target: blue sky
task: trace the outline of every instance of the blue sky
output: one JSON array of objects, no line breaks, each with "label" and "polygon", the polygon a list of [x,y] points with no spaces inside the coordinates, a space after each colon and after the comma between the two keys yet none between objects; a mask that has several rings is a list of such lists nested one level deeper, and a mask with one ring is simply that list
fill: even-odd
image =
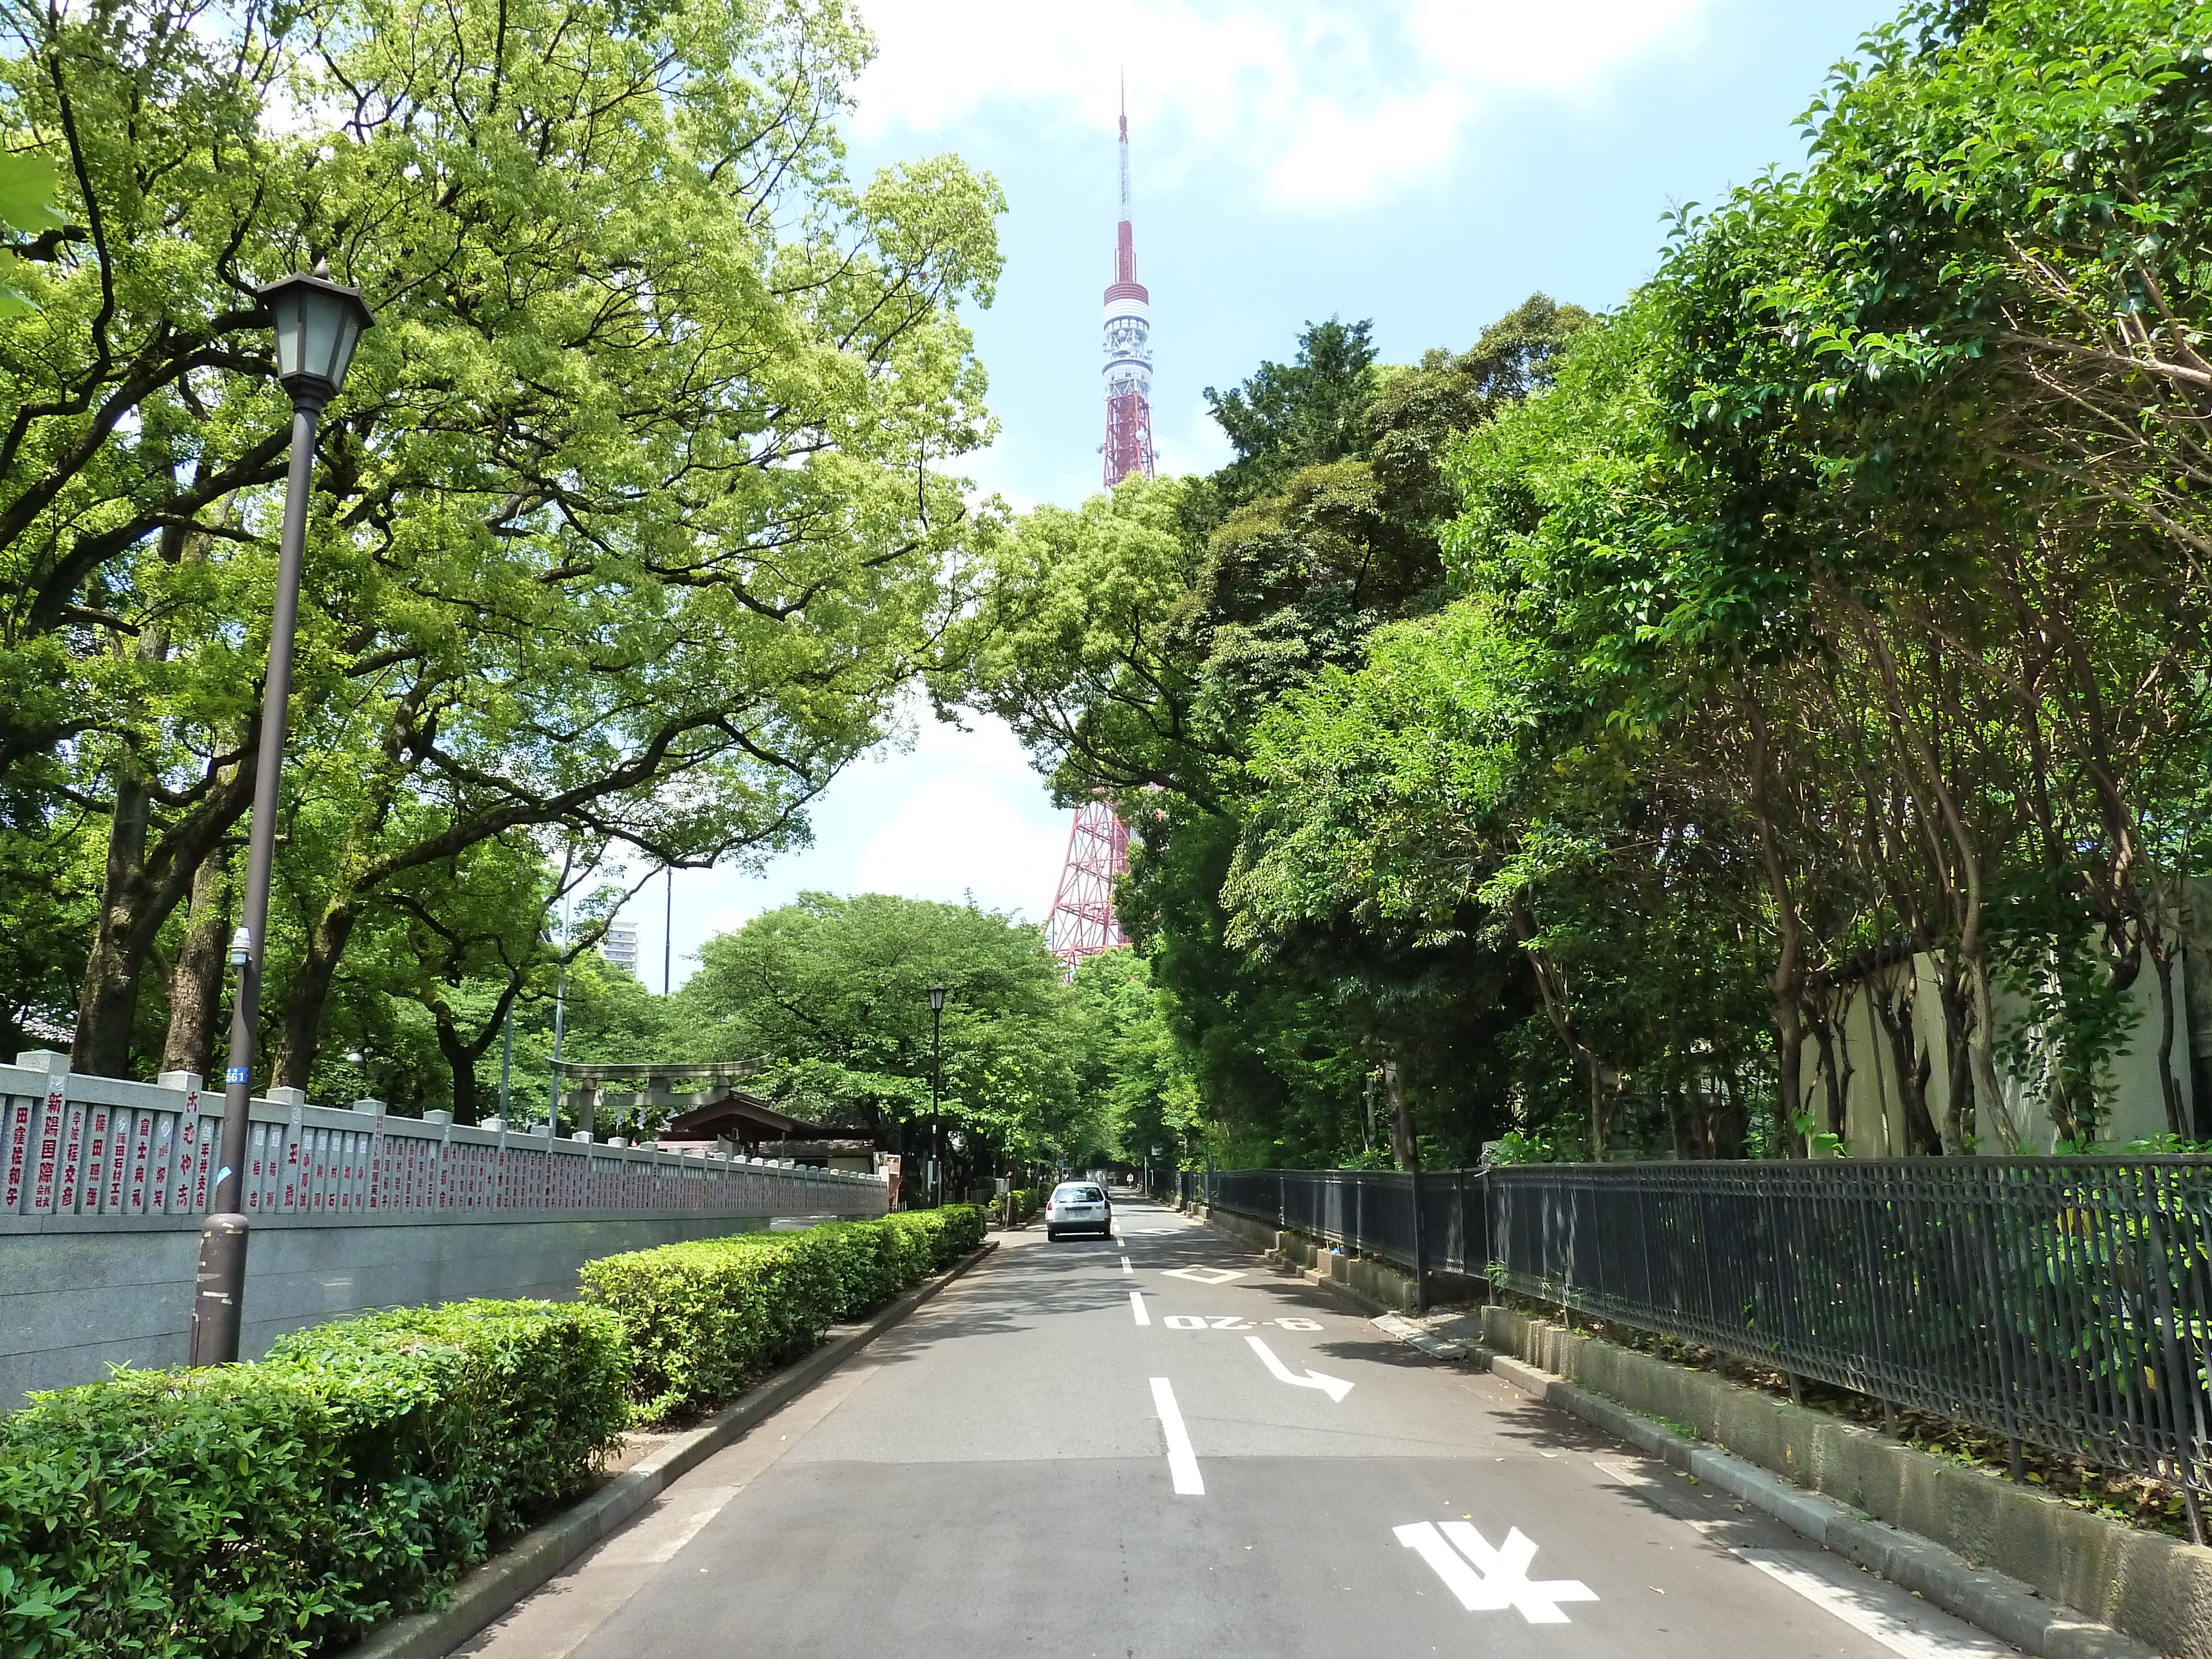
[{"label": "blue sky", "polygon": [[[1212,0],[1055,5],[1034,0],[859,0],[880,45],[847,127],[854,172],[948,149],[998,176],[1010,203],[1000,231],[1007,264],[994,308],[971,318],[1000,429],[992,449],[963,463],[978,489],[1017,507],[1078,501],[1100,486],[1099,306],[1114,248],[1116,78],[1126,71],[1133,141],[1138,271],[1152,297],[1156,443],[1164,471],[1208,471],[1228,455],[1205,411],[1204,388],[1234,385],[1266,357],[1286,358],[1308,319],[1370,318],[1386,361],[1472,342],[1483,325],[1538,290],[1597,309],[1614,305],[1654,268],[1669,211],[1802,155],[1796,121],[1835,62],[1899,0]],[[813,845],[756,873],[679,872],[675,885],[676,977],[703,940],[810,888],[977,902],[1041,920],[1051,900],[1068,828],[1008,732],[938,727],[922,714],[908,738],[841,777],[817,805]],[[659,882],[631,911],[656,989],[664,931]]]}]

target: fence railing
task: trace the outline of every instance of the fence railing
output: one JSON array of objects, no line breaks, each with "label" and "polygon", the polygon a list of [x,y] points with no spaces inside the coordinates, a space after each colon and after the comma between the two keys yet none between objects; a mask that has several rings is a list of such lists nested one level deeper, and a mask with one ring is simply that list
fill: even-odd
[{"label": "fence railing", "polygon": [[[547,1133],[396,1116],[372,1101],[349,1110],[259,1099],[253,1103],[240,1200],[248,1217],[343,1223],[372,1218],[461,1219],[526,1212],[544,1215],[597,1212],[880,1215],[887,1205],[883,1177],[748,1158],[550,1136]],[[61,1056],[30,1055],[0,1068],[0,1223],[15,1217],[140,1217],[204,1213],[219,1137],[222,1092],[174,1074],[155,1085],[70,1074]]]},{"label": "fence railing", "polygon": [[[1430,1268],[1475,1273],[1535,1298],[1690,1342],[2112,1468],[2212,1492],[2212,1158],[1980,1158],[1524,1166],[1423,1176],[1422,1252]],[[1187,1177],[1176,1194],[1409,1265],[1414,1261],[1412,1178],[1395,1173],[1235,1170]]]}]

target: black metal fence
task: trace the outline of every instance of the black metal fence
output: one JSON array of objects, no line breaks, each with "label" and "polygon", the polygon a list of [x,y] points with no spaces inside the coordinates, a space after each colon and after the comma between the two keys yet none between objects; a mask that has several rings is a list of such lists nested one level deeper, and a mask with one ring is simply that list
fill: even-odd
[{"label": "black metal fence", "polygon": [[[1528,1166],[1424,1176],[1419,1232],[1427,1267],[1479,1275],[1531,1297],[1656,1332],[2120,1470],[2212,1492],[2212,1159],[2199,1158],[1859,1160]],[[1182,1176],[1176,1194],[1412,1266],[1417,1254],[1411,1176],[1362,1172],[1234,1170]]]}]

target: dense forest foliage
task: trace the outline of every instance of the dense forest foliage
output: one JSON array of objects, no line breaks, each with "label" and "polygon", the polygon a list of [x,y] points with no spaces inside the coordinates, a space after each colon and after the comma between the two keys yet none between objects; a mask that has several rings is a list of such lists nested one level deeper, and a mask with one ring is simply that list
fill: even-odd
[{"label": "dense forest foliage", "polygon": [[1602,317],[1534,297],[1462,351],[1382,367],[1362,324],[1310,326],[1297,354],[1213,400],[1238,459],[1212,478],[1129,483],[1074,512],[1039,509],[997,544],[958,677],[941,690],[1012,721],[1067,802],[1103,793],[1142,839],[1122,900],[1197,1079],[1214,1152],[1231,1162],[1462,1162],[1496,1139],[1509,1155],[1792,1155],[1846,1149],[1844,1008],[1869,1009],[1895,1051],[1904,1152],[2102,1144],[2120,1054],[2154,1054],[2167,1145],[2205,1136],[2212,1086],[2190,1087],[2183,980],[2208,808],[2208,452],[2206,123],[2212,96],[2212,8],[2175,1],[1933,0],[1871,37],[1808,114],[1809,162],[1680,218],[1655,280]]}]

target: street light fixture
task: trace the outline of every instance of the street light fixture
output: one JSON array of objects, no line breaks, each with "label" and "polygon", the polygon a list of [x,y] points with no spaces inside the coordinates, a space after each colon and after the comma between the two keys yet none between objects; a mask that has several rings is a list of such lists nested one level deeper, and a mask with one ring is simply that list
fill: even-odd
[{"label": "street light fixture", "polygon": [[195,1367],[232,1363],[238,1358],[249,1223],[239,1209],[239,1173],[245,1162],[267,914],[308,501],[319,413],[341,388],[362,334],[374,320],[359,290],[331,281],[326,264],[319,261],[313,274],[295,274],[258,290],[275,325],[277,377],[294,403],[289,477],[262,711],[243,911],[228,958],[236,975],[218,1164],[202,1238],[189,1355]]}]

